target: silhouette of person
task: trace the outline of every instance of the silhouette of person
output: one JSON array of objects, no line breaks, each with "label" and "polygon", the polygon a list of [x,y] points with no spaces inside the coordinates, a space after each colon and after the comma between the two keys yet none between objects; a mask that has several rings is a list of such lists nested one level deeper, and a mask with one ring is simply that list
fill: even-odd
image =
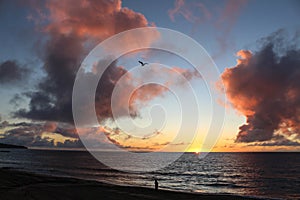
[{"label": "silhouette of person", "polygon": [[154,182],[155,182],[155,190],[158,190],[158,182],[156,178]]}]

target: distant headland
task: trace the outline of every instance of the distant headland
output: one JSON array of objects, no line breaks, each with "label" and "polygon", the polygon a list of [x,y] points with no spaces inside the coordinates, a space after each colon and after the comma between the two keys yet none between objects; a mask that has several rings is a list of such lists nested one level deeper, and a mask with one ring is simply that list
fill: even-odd
[{"label": "distant headland", "polygon": [[19,145],[15,145],[7,144],[0,143],[0,149],[3,148],[7,148],[22,149],[29,149],[27,147]]}]

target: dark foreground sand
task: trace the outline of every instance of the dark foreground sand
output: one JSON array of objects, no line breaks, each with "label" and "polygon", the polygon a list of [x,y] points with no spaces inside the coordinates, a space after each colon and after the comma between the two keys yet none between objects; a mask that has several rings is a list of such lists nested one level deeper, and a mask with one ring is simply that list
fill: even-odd
[{"label": "dark foreground sand", "polygon": [[113,200],[117,200],[122,199],[127,200],[148,199],[154,200],[158,199],[169,200],[174,200],[185,199],[183,200],[200,199],[204,200],[207,199],[251,199],[249,198],[226,195],[216,195],[198,194],[178,192],[160,190],[156,191],[152,189],[146,188],[122,186],[111,185],[93,181],[89,181],[77,179],[47,176],[34,174],[11,170],[12,169],[0,169],[0,200],[10,200],[8,199],[16,200],[31,199],[37,200],[42,199],[69,200],[89,199],[106,200],[104,199]]}]

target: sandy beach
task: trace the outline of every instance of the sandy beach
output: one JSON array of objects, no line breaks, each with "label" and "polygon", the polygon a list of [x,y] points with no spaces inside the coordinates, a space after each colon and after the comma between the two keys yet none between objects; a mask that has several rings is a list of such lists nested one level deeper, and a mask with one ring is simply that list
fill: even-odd
[{"label": "sandy beach", "polygon": [[60,199],[64,200],[71,199],[104,199],[113,200],[124,199],[128,200],[143,199],[149,199],[153,200],[158,199],[199,199],[252,199],[250,198],[226,195],[197,194],[163,190],[155,191],[154,189],[148,188],[125,186],[120,186],[97,182],[72,178],[57,177],[41,175],[7,169],[0,169],[0,200],[39,199]]}]

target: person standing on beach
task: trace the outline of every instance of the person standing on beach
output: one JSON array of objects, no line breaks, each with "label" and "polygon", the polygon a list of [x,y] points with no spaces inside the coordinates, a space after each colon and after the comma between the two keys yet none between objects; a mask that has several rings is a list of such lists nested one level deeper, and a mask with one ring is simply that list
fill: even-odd
[{"label": "person standing on beach", "polygon": [[158,182],[156,178],[154,182],[155,182],[155,190],[158,190]]}]

